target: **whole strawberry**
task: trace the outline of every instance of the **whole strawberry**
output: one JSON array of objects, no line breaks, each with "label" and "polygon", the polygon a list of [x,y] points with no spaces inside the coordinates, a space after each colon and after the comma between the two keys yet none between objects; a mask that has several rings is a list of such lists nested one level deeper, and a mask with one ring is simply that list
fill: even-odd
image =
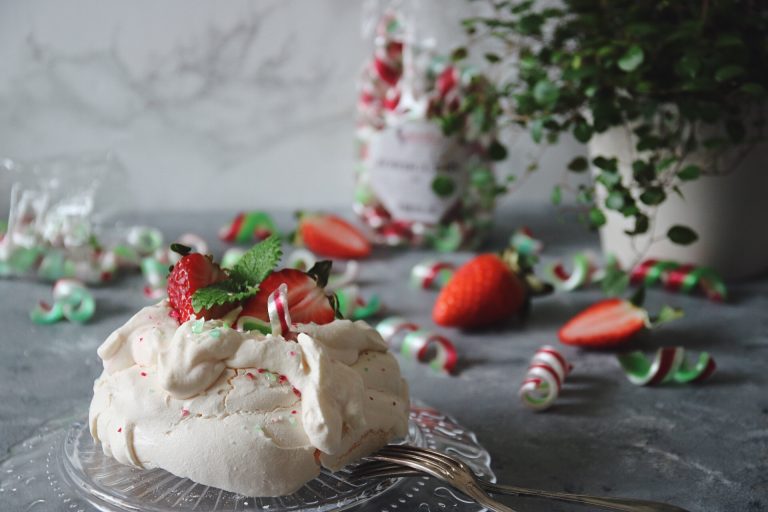
[{"label": "whole strawberry", "polygon": [[458,269],[439,294],[433,310],[433,318],[436,323],[445,326],[465,328],[476,328],[490,326],[510,318],[521,311],[527,299],[528,291],[526,284],[510,267],[504,259],[496,254],[482,254],[471,260]]},{"label": "whole strawberry", "polygon": [[191,253],[183,256],[174,266],[168,278],[167,285],[168,299],[176,317],[181,324],[186,321],[193,315],[206,318],[218,318],[234,307],[227,305],[220,305],[195,312],[192,303],[192,296],[197,290],[227,279],[227,273],[214,262],[210,256],[197,253]]}]

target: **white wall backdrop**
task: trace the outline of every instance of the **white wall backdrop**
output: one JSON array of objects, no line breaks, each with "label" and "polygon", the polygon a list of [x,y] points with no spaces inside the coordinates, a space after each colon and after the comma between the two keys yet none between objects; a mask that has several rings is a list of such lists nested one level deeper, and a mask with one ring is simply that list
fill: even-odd
[{"label": "white wall backdrop", "polygon": [[[29,159],[81,152],[114,151],[126,168],[131,209],[323,207],[343,207],[352,203],[355,80],[369,49],[360,34],[362,2],[357,0],[131,0],[0,0],[0,156]],[[505,201],[546,201],[563,164],[579,148],[572,141],[547,152],[542,170]],[[514,145],[507,167],[523,166],[525,155],[535,151],[524,137]],[[465,6],[464,0],[442,0],[455,10],[435,9],[445,25]]]}]

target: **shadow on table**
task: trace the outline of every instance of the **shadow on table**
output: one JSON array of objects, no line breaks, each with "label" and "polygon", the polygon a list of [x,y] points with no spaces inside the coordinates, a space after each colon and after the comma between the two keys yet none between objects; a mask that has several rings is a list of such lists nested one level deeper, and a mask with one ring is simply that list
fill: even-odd
[{"label": "shadow on table", "polygon": [[567,376],[566,384],[562,389],[560,394],[551,408],[545,414],[568,416],[590,417],[599,415],[605,410],[612,407],[613,402],[610,397],[616,393],[615,379],[607,377],[594,375],[581,375],[577,374]]}]

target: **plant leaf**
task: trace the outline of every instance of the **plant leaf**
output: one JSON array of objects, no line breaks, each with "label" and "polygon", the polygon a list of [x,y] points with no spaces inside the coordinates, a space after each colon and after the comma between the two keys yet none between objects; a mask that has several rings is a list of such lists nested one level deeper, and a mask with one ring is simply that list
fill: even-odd
[{"label": "plant leaf", "polygon": [[745,71],[743,67],[738,65],[727,65],[720,68],[715,72],[715,80],[718,82],[724,82],[732,79],[738,76],[743,74]]},{"label": "plant leaf", "polygon": [[644,190],[640,196],[640,200],[645,204],[650,206],[654,206],[660,204],[666,199],[666,195],[664,191],[661,187],[649,187]]},{"label": "plant leaf", "polygon": [[551,197],[551,201],[553,205],[558,205],[561,203],[562,197],[562,193],[561,186],[559,185],[555,185],[552,190]]},{"label": "plant leaf", "polygon": [[553,107],[559,96],[559,90],[556,85],[545,79],[539,81],[534,85],[533,92],[533,96],[536,102],[545,107]]},{"label": "plant leaf", "polygon": [[699,166],[692,164],[685,167],[678,172],[677,175],[681,180],[686,181],[695,180],[700,176],[701,170]]},{"label": "plant leaf", "polygon": [[574,172],[579,173],[586,171],[588,167],[588,162],[586,158],[582,156],[578,156],[580,157],[576,157],[570,161],[567,167],[570,171]]},{"label": "plant leaf", "polygon": [[498,141],[494,140],[488,147],[488,155],[492,160],[497,161],[504,160],[507,156],[507,150],[505,146]]},{"label": "plant leaf", "polygon": [[431,186],[436,195],[443,198],[450,196],[454,192],[456,188],[454,180],[451,177],[443,175],[438,175],[433,179]]},{"label": "plant leaf", "polygon": [[595,228],[600,227],[606,223],[606,218],[604,213],[597,207],[593,207],[589,212],[589,220],[591,227]]},{"label": "plant leaf", "polygon": [[690,228],[680,225],[673,225],[667,232],[667,237],[674,243],[681,245],[689,245],[698,240],[698,234]]},{"label": "plant leaf", "polygon": [[644,53],[641,47],[637,45],[634,45],[629,48],[619,60],[618,65],[620,69],[626,72],[630,72],[635,70],[643,63],[644,57]]}]

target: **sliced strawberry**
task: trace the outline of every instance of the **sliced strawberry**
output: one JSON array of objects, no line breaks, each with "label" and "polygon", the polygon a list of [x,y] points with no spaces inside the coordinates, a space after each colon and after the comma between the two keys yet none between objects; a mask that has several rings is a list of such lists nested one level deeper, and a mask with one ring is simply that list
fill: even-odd
[{"label": "sliced strawberry", "polygon": [[605,348],[622,344],[647,325],[648,319],[648,314],[646,310],[626,300],[615,298],[598,302],[575,316],[560,329],[558,334],[562,343],[591,348]]},{"label": "sliced strawberry", "polygon": [[210,256],[197,253],[184,255],[174,266],[168,278],[167,285],[168,300],[174,311],[174,315],[181,324],[186,321],[193,315],[206,318],[219,318],[234,307],[234,305],[227,305],[217,306],[208,310],[204,309],[199,312],[195,312],[192,305],[192,295],[199,289],[228,278],[226,272],[213,262]]},{"label": "sliced strawberry", "polygon": [[240,316],[254,317],[269,322],[267,305],[269,295],[277,289],[281,284],[286,283],[288,290],[287,299],[290,316],[293,323],[311,323],[324,324],[332,322],[335,318],[335,312],[332,301],[325,293],[323,287],[327,281],[327,275],[330,270],[330,262],[323,262],[319,264],[327,263],[327,269],[316,270],[317,266],[307,272],[294,269],[285,269],[271,273],[259,286],[258,293],[246,301]]},{"label": "sliced strawberry", "polygon": [[371,251],[371,245],[367,238],[355,227],[340,217],[328,214],[310,214],[300,216],[297,232],[301,242],[312,251],[319,255],[336,258],[352,259],[368,257]]}]

